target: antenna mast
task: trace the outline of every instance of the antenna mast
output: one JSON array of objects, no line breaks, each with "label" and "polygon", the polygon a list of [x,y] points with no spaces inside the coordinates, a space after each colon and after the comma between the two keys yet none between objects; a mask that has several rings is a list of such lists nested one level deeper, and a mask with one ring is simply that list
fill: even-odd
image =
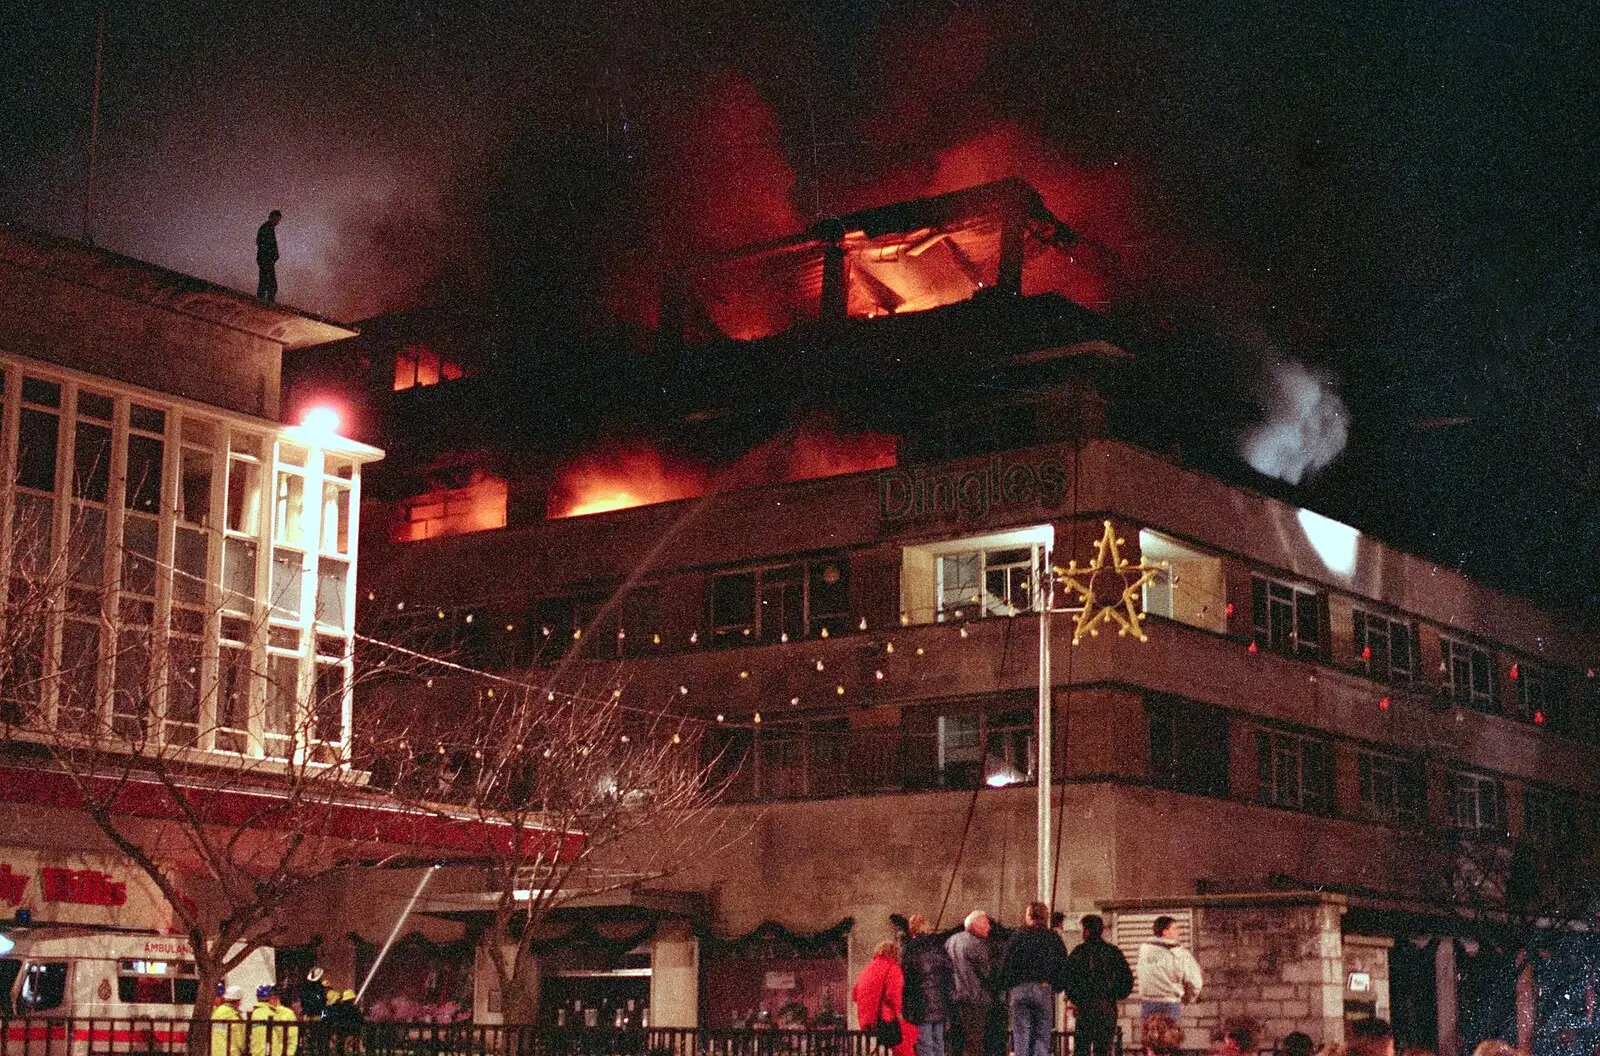
[{"label": "antenna mast", "polygon": [[98,121],[103,69],[103,50],[106,21],[104,10],[96,12],[96,27],[93,82],[91,100],[91,118],[88,147],[83,223],[83,237],[91,247],[94,243],[94,217],[95,175],[98,129]]}]

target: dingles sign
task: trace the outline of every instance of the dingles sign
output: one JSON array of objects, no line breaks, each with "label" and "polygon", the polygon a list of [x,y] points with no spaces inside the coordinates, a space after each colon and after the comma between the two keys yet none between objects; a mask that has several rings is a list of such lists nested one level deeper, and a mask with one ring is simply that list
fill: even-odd
[{"label": "dingles sign", "polygon": [[881,520],[892,523],[931,519],[958,520],[980,520],[996,507],[1037,505],[1049,508],[1059,507],[1067,492],[1068,468],[1061,460],[1045,457],[1035,462],[1007,461],[996,455],[987,467],[963,472],[894,468],[877,474]]}]

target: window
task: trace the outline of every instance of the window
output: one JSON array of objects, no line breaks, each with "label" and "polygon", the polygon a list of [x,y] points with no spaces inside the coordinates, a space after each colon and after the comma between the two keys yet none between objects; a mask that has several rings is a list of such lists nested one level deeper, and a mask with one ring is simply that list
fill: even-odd
[{"label": "window", "polygon": [[1032,781],[1036,775],[1035,716],[1030,708],[1010,708],[1001,710],[948,712],[940,716],[938,722],[938,762],[941,784],[949,788],[973,788],[981,782],[991,788]]},{"label": "window", "polygon": [[65,961],[53,962],[33,962],[26,965],[18,992],[17,1011],[20,1016],[35,1015],[59,1008],[64,1001],[66,988],[68,965]]},{"label": "window", "polygon": [[505,480],[487,473],[475,472],[472,481],[464,487],[437,489],[409,499],[401,507],[391,529],[392,541],[403,542],[502,528],[507,524],[508,487]]},{"label": "window", "polygon": [[153,515],[159,511],[163,480],[164,439],[160,433],[140,433],[140,423],[164,429],[164,416],[161,412],[135,405],[130,412],[131,429],[128,438],[124,495],[126,508]]},{"label": "window", "polygon": [[1458,640],[1441,638],[1441,649],[1443,681],[1442,686],[1445,693],[1456,701],[1482,711],[1493,713],[1496,709],[1496,664],[1494,656],[1488,651]]},{"label": "window", "polygon": [[1502,835],[1505,830],[1505,808],[1504,789],[1501,782],[1491,777],[1461,772],[1449,774],[1449,823],[1453,828],[1477,832],[1488,835]]},{"label": "window", "polygon": [[1353,647],[1359,664],[1372,678],[1399,684],[1409,683],[1414,677],[1414,630],[1411,624],[1356,609],[1353,614]]},{"label": "window", "polygon": [[118,1000],[125,1003],[154,1004],[193,1004],[197,993],[196,969],[193,963],[134,960],[123,960],[119,962],[118,983]]},{"label": "window", "polygon": [[836,557],[715,575],[710,585],[710,623],[713,642],[721,644],[785,642],[801,638],[843,633],[849,629],[849,567],[846,558]]},{"label": "window", "polygon": [[1040,559],[1040,549],[1036,544],[1011,547],[975,550],[939,556],[937,560],[937,620],[1016,615],[1034,610],[1036,574]]},{"label": "window", "polygon": [[1148,530],[1140,530],[1139,539],[1142,559],[1153,565],[1164,562],[1168,566],[1143,587],[1143,610],[1182,623],[1221,633],[1227,630],[1226,583],[1221,559],[1195,551],[1162,534]]},{"label": "window", "polygon": [[459,363],[443,358],[434,350],[424,345],[412,344],[404,347],[396,353],[393,391],[400,391],[411,388],[435,385],[442,381],[457,380],[465,375]]},{"label": "window", "polygon": [[1512,663],[1509,674],[1515,684],[1518,716],[1537,725],[1545,725],[1551,718],[1553,699],[1551,672],[1542,665],[1521,661]]},{"label": "window", "polygon": [[1571,794],[1525,784],[1523,793],[1524,837],[1531,841],[1544,844],[1570,845],[1576,836],[1577,802]]},{"label": "window", "polygon": [[1422,765],[1414,761],[1363,751],[1357,759],[1362,812],[1370,819],[1386,823],[1420,824],[1426,817],[1425,782]]},{"label": "window", "polygon": [[1184,792],[1220,797],[1229,795],[1229,737],[1227,716],[1220,710],[1197,703],[1163,695],[1152,695],[1144,702],[1150,725],[1151,777],[1156,783]]},{"label": "window", "polygon": [[788,799],[837,795],[846,791],[847,762],[850,740],[847,720],[832,718],[764,724],[754,731],[755,769],[752,777],[756,799]]},{"label": "window", "polygon": [[1326,742],[1312,738],[1263,730],[1256,733],[1258,758],[1258,800],[1267,804],[1318,813],[1332,813],[1333,805],[1332,749]]},{"label": "window", "polygon": [[1316,592],[1257,576],[1252,579],[1253,624],[1257,637],[1263,644],[1284,655],[1315,659],[1320,655],[1320,598]]}]

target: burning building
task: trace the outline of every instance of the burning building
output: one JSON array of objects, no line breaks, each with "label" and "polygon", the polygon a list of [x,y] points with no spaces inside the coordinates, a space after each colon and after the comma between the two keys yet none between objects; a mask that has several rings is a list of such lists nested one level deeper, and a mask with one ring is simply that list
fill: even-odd
[{"label": "burning building", "polygon": [[[1195,1047],[1227,1016],[1253,1015],[1274,1038],[1299,1029],[1324,1042],[1341,1040],[1347,1017],[1390,1016],[1406,1039],[1452,1054],[1482,1037],[1591,1024],[1595,980],[1518,951],[1550,947],[1595,858],[1600,650],[1575,627],[1319,514],[1185,467],[1121,438],[1133,344],[1102,313],[1027,284],[1029,261],[1083,248],[1023,184],[1008,182],[844,216],[796,236],[688,267],[669,281],[655,346],[618,366],[607,387],[640,447],[595,448],[601,432],[578,421],[497,443],[480,427],[502,402],[421,425],[423,474],[454,446],[492,462],[506,483],[503,528],[428,534],[377,528],[366,545],[363,614],[379,636],[398,612],[436,612],[467,672],[418,689],[443,714],[465,705],[485,672],[541,686],[603,675],[641,699],[671,698],[729,784],[723,811],[739,841],[662,884],[704,898],[704,915],[689,931],[669,920],[621,957],[600,943],[547,964],[552,993],[598,999],[608,985],[653,1002],[658,1025],[743,1023],[762,1010],[828,1023],[894,912],[921,912],[947,927],[979,905],[1009,924],[1038,890],[1071,918],[1099,911],[1130,955],[1160,914],[1174,917],[1209,981],[1185,1020]],[[1089,590],[1135,607],[1148,642],[1107,634],[1073,643],[1073,610],[1049,619],[1051,569],[1101,558],[1106,533],[1151,574],[1134,585],[1113,562]],[[365,350],[374,428],[404,430],[425,387],[391,388],[401,345]],[[345,352],[302,351],[289,397],[316,389]],[[796,470],[795,441],[824,420],[838,452]],[[438,397],[460,385],[451,415],[484,391],[439,372]],[[1040,701],[1056,733],[1041,744]]]}]

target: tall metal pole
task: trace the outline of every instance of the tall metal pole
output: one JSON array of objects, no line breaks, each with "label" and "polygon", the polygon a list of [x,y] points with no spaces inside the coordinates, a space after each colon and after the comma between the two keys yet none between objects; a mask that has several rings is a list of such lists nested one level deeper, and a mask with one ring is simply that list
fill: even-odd
[{"label": "tall metal pole", "polygon": [[1043,566],[1038,583],[1039,613],[1038,748],[1037,783],[1037,853],[1036,858],[1037,900],[1049,904],[1053,893],[1052,816],[1052,765],[1053,761],[1051,631],[1054,580],[1050,542],[1043,546]]},{"label": "tall metal pole", "polygon": [[96,27],[94,73],[91,100],[91,121],[88,146],[83,221],[83,237],[91,247],[94,242],[94,216],[95,176],[99,114],[103,67],[103,49],[106,21],[104,10],[96,13]]}]

